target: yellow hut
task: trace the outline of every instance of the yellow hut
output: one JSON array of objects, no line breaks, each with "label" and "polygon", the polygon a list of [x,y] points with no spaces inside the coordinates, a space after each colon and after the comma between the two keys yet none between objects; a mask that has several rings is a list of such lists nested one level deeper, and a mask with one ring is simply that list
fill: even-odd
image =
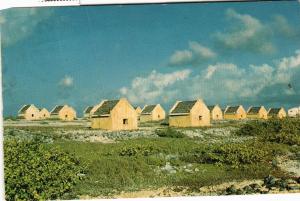
[{"label": "yellow hut", "polygon": [[247,116],[247,114],[245,110],[242,105],[238,105],[240,106],[227,106],[227,107],[224,112],[224,119],[233,120],[238,120],[245,119]]},{"label": "yellow hut", "polygon": [[210,112],[203,100],[199,99],[200,100],[188,101],[177,101],[171,109],[169,113],[169,125],[175,127],[192,127],[209,126],[210,124]]},{"label": "yellow hut", "polygon": [[267,119],[268,117],[268,111],[264,108],[266,107],[262,106],[252,107],[252,106],[248,109],[247,114],[247,118],[254,119]]},{"label": "yellow hut", "polygon": [[134,130],[138,128],[137,125],[137,114],[135,110],[129,102],[124,98],[119,99],[121,100],[105,100],[101,102],[101,104],[93,114],[91,120],[91,127],[95,129],[116,130]]},{"label": "yellow hut", "polygon": [[212,106],[208,106],[208,108],[210,111],[210,116],[212,120],[222,120],[223,118],[223,112],[221,108],[220,109],[219,105],[210,105]]},{"label": "yellow hut", "polygon": [[54,108],[50,113],[50,118],[53,119],[58,119],[68,121],[74,120],[76,117],[76,111],[71,107],[67,105],[58,105],[54,107]]},{"label": "yellow hut", "polygon": [[157,105],[148,105],[144,106],[144,107],[141,113],[140,118],[140,122],[144,122],[157,121],[165,119],[166,113],[165,115],[165,111],[160,104],[155,104]]},{"label": "yellow hut", "polygon": [[38,120],[39,118],[39,111],[40,113],[39,109],[32,104],[27,104],[29,105],[23,105],[19,111],[18,112],[18,118],[28,120]]},{"label": "yellow hut", "polygon": [[133,108],[136,110],[138,120],[140,120],[140,116],[142,111],[141,107],[138,106]]},{"label": "yellow hut", "polygon": [[287,115],[287,114],[284,108],[280,107],[282,108],[270,108],[268,112],[268,118],[277,118],[281,119],[286,117]]},{"label": "yellow hut", "polygon": [[50,118],[50,112],[45,108],[41,108],[43,109],[39,109],[39,119],[46,119]]},{"label": "yellow hut", "polygon": [[85,108],[83,112],[83,117],[87,119],[91,117],[91,112],[94,106],[89,106]]}]

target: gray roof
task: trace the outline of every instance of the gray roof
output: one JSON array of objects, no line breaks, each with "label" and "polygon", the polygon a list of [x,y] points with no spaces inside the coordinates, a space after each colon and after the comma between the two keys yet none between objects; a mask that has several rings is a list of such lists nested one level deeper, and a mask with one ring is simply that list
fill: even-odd
[{"label": "gray roof", "polygon": [[84,111],[85,114],[90,113],[93,108],[93,106],[88,106]]},{"label": "gray roof", "polygon": [[248,114],[258,114],[260,109],[261,109],[261,106],[257,107],[252,107],[248,110]]},{"label": "gray roof", "polygon": [[148,114],[152,113],[152,112],[156,106],[157,105],[149,105],[145,106],[146,107],[142,110],[141,114]]},{"label": "gray roof", "polygon": [[228,114],[236,114],[237,111],[240,106],[230,106],[226,109],[225,113]]},{"label": "gray roof", "polygon": [[64,107],[63,105],[59,105],[55,107],[51,112],[51,114],[58,114],[60,110]]},{"label": "gray roof", "polygon": [[183,101],[179,102],[176,106],[171,112],[171,114],[187,113],[191,112],[190,111],[193,107],[197,101],[198,100],[193,100],[195,101]]},{"label": "gray roof", "polygon": [[111,110],[116,106],[119,101],[120,100],[106,100],[94,113],[94,115],[99,116],[105,115],[109,115]]},{"label": "gray roof", "polygon": [[268,113],[269,114],[274,115],[278,114],[281,109],[282,108],[271,108]]},{"label": "gray roof", "polygon": [[29,104],[30,105],[26,105],[22,107],[19,113],[20,114],[24,114],[26,111],[31,105]]}]

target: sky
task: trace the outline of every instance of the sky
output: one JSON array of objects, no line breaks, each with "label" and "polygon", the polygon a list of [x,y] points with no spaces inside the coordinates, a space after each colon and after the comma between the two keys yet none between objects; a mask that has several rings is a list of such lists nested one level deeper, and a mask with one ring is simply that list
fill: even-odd
[{"label": "sky", "polygon": [[263,105],[268,108],[282,106],[288,108],[300,105],[300,3],[297,1],[263,2],[193,3],[183,4],[125,5],[95,6],[8,9],[0,13],[4,112],[4,116],[16,115],[22,105],[32,103],[39,107],[45,107],[50,111],[56,104],[67,104],[74,107],[80,117],[85,106],[94,105],[105,99],[117,99],[125,96],[135,107],[159,103],[168,111],[176,100],[186,100],[203,99],[207,105],[218,104],[222,106],[243,104],[245,107]]}]

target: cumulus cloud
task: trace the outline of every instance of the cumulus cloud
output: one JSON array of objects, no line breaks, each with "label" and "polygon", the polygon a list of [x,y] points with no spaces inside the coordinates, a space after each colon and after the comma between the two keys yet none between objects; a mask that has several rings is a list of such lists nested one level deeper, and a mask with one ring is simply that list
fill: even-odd
[{"label": "cumulus cloud", "polygon": [[272,21],[271,25],[274,30],[280,34],[281,34],[287,37],[293,37],[297,35],[297,31],[288,21],[283,15],[278,15],[280,14],[272,16]]},{"label": "cumulus cloud", "polygon": [[216,57],[216,53],[212,50],[210,48],[206,47],[199,43],[194,41],[190,41],[192,42],[189,42],[189,48],[185,50],[178,50],[174,52],[171,56],[169,60],[169,64],[172,66],[189,65],[193,65],[201,63],[209,59]]},{"label": "cumulus cloud", "polygon": [[15,43],[29,36],[35,29],[38,24],[44,20],[49,18],[52,15],[53,11],[51,8],[44,9],[40,8],[12,8],[14,9],[9,9],[2,11],[1,10],[0,18],[0,22],[2,38],[2,44],[5,46],[13,45]]},{"label": "cumulus cloud", "polygon": [[134,78],[132,82],[130,87],[122,87],[120,90],[120,94],[126,97],[135,104],[146,104],[155,103],[159,101],[164,102],[170,101],[176,93],[176,89],[175,85],[188,78],[191,72],[190,70],[180,70],[182,71],[177,71],[170,73],[159,73],[156,71],[152,71],[148,76],[144,77],[138,77]]},{"label": "cumulus cloud", "polygon": [[226,13],[227,18],[233,22],[232,26],[228,32],[220,32],[216,33],[216,38],[219,44],[226,48],[231,49],[248,50],[253,52],[257,52],[266,54],[270,54],[276,52],[276,48],[270,40],[271,33],[268,26],[264,25],[260,20],[250,15],[246,14],[241,14],[232,9],[228,9]]},{"label": "cumulus cloud", "polygon": [[300,75],[300,49],[291,56],[282,58],[270,64],[240,66],[233,63],[217,63],[213,65],[208,65],[207,68],[200,70],[200,72],[191,74],[190,70],[176,71],[172,73],[162,74],[154,71],[148,76],[135,78],[132,82],[131,87],[125,87],[120,89],[120,93],[128,97],[131,102],[141,104],[161,102],[171,103],[178,99],[193,99],[202,98],[209,103],[216,103],[223,104],[251,102],[255,104],[261,99],[270,101],[273,100],[283,101],[282,96],[295,98],[297,95],[300,99],[300,84],[293,84],[293,89],[289,89],[288,85],[298,79]]},{"label": "cumulus cloud", "polygon": [[65,88],[69,88],[73,86],[74,85],[73,78],[71,76],[67,75],[59,81],[59,85]]}]

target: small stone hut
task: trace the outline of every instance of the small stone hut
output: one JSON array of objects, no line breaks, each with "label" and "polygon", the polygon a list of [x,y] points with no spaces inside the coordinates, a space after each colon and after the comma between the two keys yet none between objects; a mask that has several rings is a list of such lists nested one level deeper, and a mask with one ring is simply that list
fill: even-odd
[{"label": "small stone hut", "polygon": [[157,105],[148,105],[144,106],[144,107],[141,113],[140,118],[140,122],[144,122],[157,121],[165,119],[166,114],[165,111],[160,104],[155,104]]},{"label": "small stone hut", "polygon": [[94,129],[117,130],[134,130],[138,128],[137,125],[137,115],[136,111],[130,103],[124,98],[122,98],[118,100],[103,100],[97,109],[93,114],[91,120],[91,127]]},{"label": "small stone hut", "polygon": [[221,108],[220,109],[219,105],[211,105],[209,106],[208,107],[209,111],[210,109],[210,116],[212,120],[222,120],[223,118],[223,112]]},{"label": "small stone hut", "polygon": [[39,118],[39,114],[40,112],[38,108],[33,104],[26,104],[28,105],[23,105],[19,111],[18,112],[18,118],[28,120],[38,120]]},{"label": "small stone hut", "polygon": [[39,119],[46,119],[50,118],[50,112],[45,108],[41,108],[43,109],[39,109]]},{"label": "small stone hut", "polygon": [[89,106],[85,108],[83,112],[83,117],[87,119],[91,117],[91,112],[94,106]]},{"label": "small stone hut", "polygon": [[227,107],[224,112],[224,119],[233,120],[241,120],[246,118],[247,116],[247,114],[245,110],[242,105],[238,105],[240,106],[227,106]]},{"label": "small stone hut", "polygon": [[287,115],[285,110],[282,106],[281,108],[270,108],[268,112],[268,118],[277,118],[281,119],[286,117]]},{"label": "small stone hut", "polygon": [[50,118],[53,119],[57,119],[67,121],[71,121],[75,119],[76,119],[76,111],[71,107],[67,105],[58,105],[53,108],[53,109],[50,113]]},{"label": "small stone hut", "polygon": [[268,117],[268,112],[265,108],[264,106],[258,106],[254,107],[252,106],[248,108],[247,114],[247,118],[252,119],[267,119]]},{"label": "small stone hut", "polygon": [[198,100],[188,101],[178,101],[174,104],[169,113],[169,126],[176,127],[194,127],[209,126],[210,124],[210,112],[203,100],[199,99]]}]

